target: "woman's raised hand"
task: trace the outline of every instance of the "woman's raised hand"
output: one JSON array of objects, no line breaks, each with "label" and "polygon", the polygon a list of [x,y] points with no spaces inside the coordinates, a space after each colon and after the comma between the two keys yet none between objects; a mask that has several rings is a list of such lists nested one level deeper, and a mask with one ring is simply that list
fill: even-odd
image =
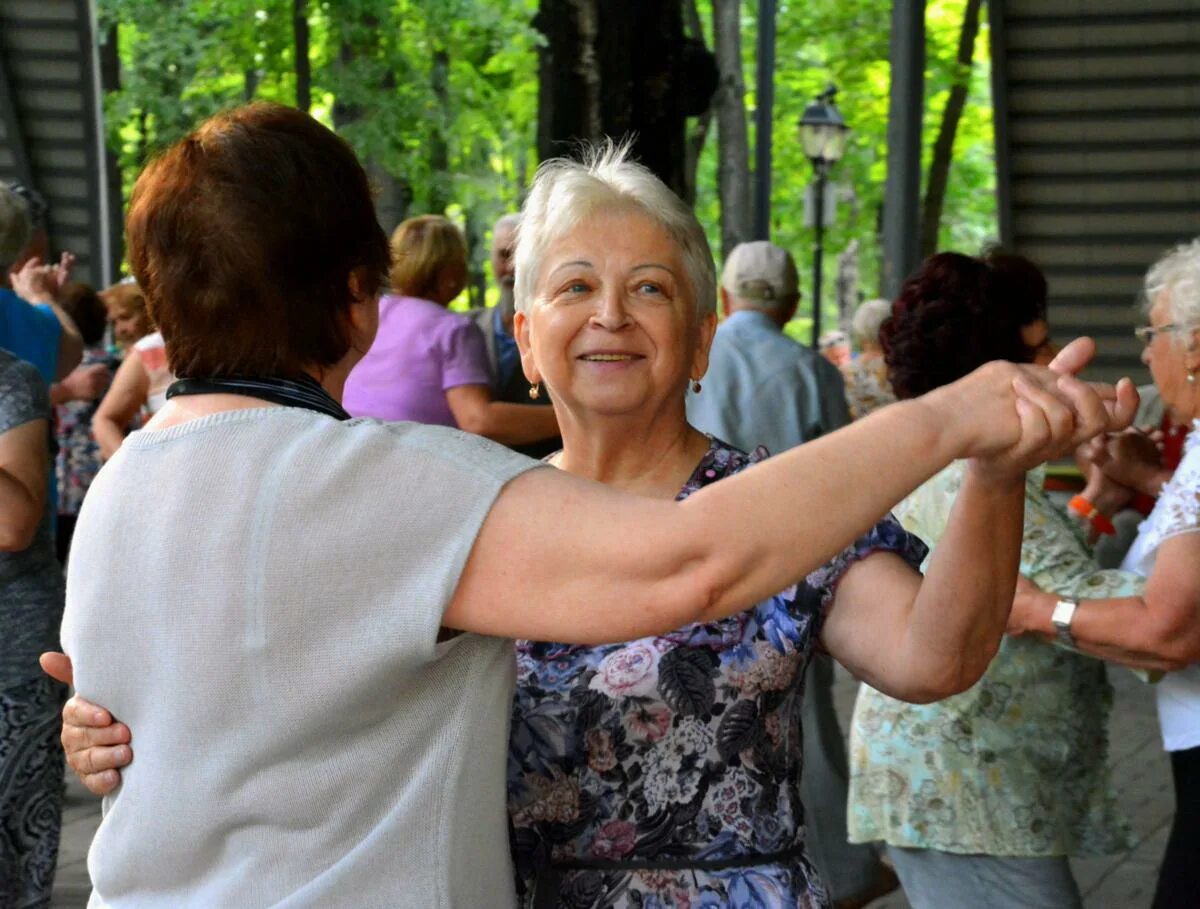
[{"label": "woman's raised hand", "polygon": [[[88,790],[97,795],[107,795],[120,785],[120,769],[132,762],[131,737],[129,727],[115,721],[110,712],[75,695],[64,706],[61,740],[70,766]],[[43,654],[40,659],[43,670],[58,681],[69,685],[73,679],[71,660],[64,654],[52,652]]]},{"label": "woman's raised hand", "polygon": [[1121,431],[1132,423],[1139,399],[1131,381],[1123,378],[1117,386],[1084,382],[1074,377],[1093,357],[1096,345],[1089,338],[1080,338],[1065,347],[1048,367],[991,362],[965,377],[926,396],[953,431],[961,433],[962,456],[976,459],[975,469],[994,478],[1014,478],[1040,463],[1066,455],[1083,443],[1101,433]]}]

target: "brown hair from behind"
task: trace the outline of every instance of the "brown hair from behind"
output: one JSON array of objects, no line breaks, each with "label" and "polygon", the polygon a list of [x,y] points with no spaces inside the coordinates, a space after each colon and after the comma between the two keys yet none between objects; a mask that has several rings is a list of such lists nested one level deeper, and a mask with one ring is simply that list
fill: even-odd
[{"label": "brown hair from behind", "polygon": [[94,288],[82,282],[69,282],[60,290],[59,301],[63,309],[75,324],[85,345],[89,347],[96,347],[103,339],[108,319],[106,305]]},{"label": "brown hair from behind", "polygon": [[354,271],[362,294],[377,295],[389,265],[386,238],[377,223],[367,177],[348,144],[307,114],[278,104],[256,103],[216,115],[153,161],[137,179],[127,221],[129,259],[155,324],[163,335],[171,368],[178,377],[297,375],[309,367],[331,367],[351,349],[346,311],[352,300],[348,279]]},{"label": "brown hair from behind", "polygon": [[390,244],[392,259],[390,279],[392,289],[401,295],[433,300],[437,295],[439,279],[444,269],[457,265],[465,269],[467,260],[466,246],[460,231],[448,218],[437,215],[425,215],[404,220],[393,232]]}]

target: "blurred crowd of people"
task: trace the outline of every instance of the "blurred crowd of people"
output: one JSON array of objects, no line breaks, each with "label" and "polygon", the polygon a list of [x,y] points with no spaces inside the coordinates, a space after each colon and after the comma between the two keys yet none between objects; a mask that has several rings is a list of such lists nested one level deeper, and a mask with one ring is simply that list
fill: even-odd
[{"label": "blurred crowd of people", "polygon": [[[860,907],[901,884],[915,909],[1082,907],[1068,858],[1126,850],[1130,832],[1115,803],[1108,756],[1109,670],[1126,666],[1154,685],[1178,797],[1153,907],[1192,907],[1200,887],[1200,417],[1200,240],[1169,249],[1145,276],[1144,359],[1155,381],[1135,419],[1133,391],[1077,381],[1091,348],[1051,341],[1045,279],[1032,262],[1001,250],[931,256],[893,299],[865,301],[839,335],[811,350],[784,333],[803,297],[792,254],[764,240],[736,246],[718,274],[694,213],[620,147],[542,165],[521,213],[505,214],[491,231],[495,306],[453,312],[468,275],[466,245],[453,221],[427,214],[380,233],[364,173],[347,146],[303,113],[257,104],[215,118],[148,167],[135,190],[128,221],[132,278],[100,291],[72,280],[69,254],[51,263],[35,195],[0,185],[0,565],[0,906],[48,906],[59,833],[63,752],[89,789],[112,797],[88,862],[98,900],[111,907],[239,904],[590,907]],[[862,680],[846,749],[831,696],[836,659]],[[1044,462],[1075,456],[1082,490],[1068,501],[1046,488]]]}]

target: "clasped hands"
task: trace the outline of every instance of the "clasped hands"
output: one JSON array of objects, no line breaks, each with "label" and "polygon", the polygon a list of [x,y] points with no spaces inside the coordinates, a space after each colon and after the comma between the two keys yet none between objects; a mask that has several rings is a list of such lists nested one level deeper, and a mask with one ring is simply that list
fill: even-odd
[{"label": "clasped hands", "polygon": [[1092,339],[1080,338],[1065,346],[1047,367],[997,362],[988,364],[962,379],[925,396],[939,411],[948,431],[960,433],[961,456],[972,458],[972,469],[978,476],[999,481],[1013,481],[1040,463],[1067,455],[1098,435],[1123,432],[1132,422],[1139,398],[1131,380],[1123,378],[1116,386],[1082,381],[1076,377],[1096,353]]}]

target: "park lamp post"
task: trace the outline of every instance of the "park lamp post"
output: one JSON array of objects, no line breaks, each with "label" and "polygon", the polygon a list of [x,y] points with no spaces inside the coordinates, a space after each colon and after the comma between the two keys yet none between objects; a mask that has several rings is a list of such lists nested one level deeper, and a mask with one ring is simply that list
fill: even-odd
[{"label": "park lamp post", "polygon": [[805,110],[799,122],[799,132],[803,149],[813,166],[816,177],[814,207],[815,235],[812,290],[813,306],[812,345],[815,350],[818,346],[821,322],[821,290],[825,196],[829,170],[843,155],[850,130],[835,103],[836,87],[831,83]]}]

